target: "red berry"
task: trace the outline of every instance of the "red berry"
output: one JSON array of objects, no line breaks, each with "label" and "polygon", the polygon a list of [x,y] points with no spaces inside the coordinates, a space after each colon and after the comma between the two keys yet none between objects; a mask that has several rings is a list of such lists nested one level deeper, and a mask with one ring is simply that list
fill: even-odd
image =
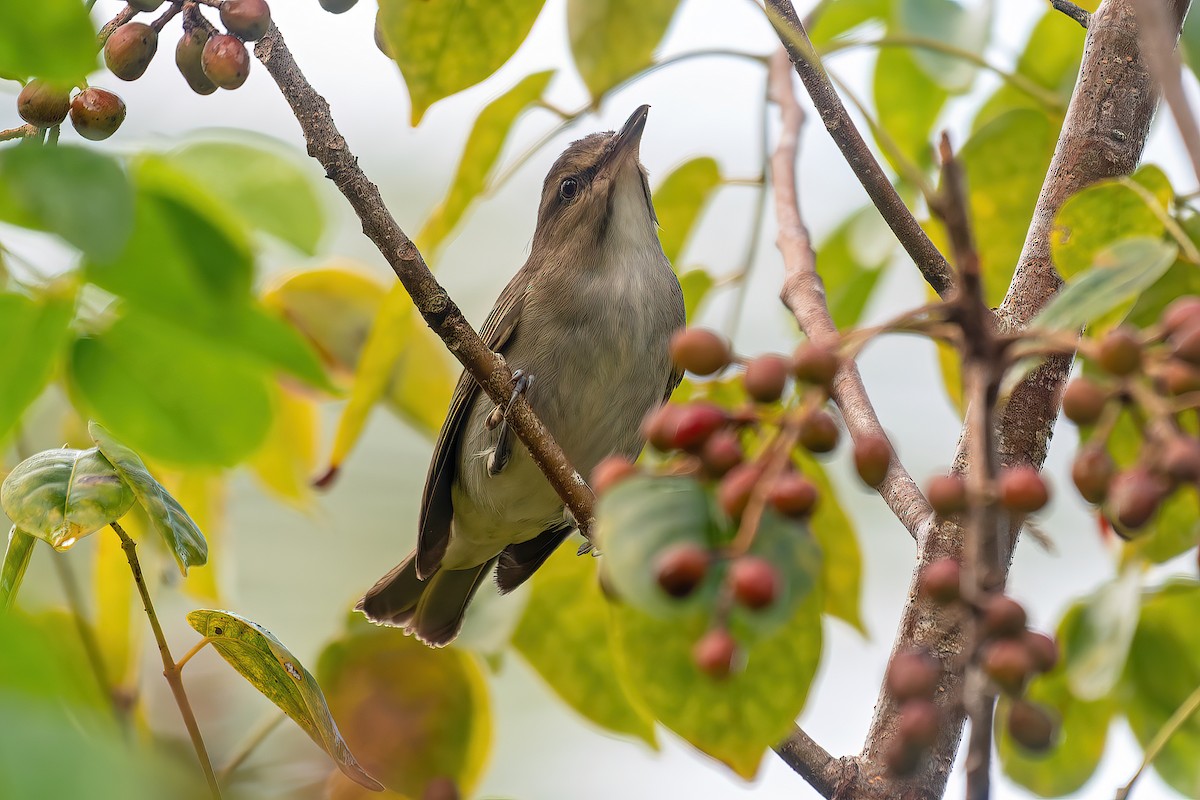
[{"label": "red berry", "polygon": [[117,77],[126,81],[134,81],[143,75],[151,62],[157,50],[158,40],[158,33],[152,26],[139,22],[128,22],[114,30],[106,41],[103,49],[106,66]]},{"label": "red berry", "polygon": [[774,480],[769,488],[767,498],[774,508],[786,516],[801,518],[806,517],[812,513],[819,498],[817,487],[808,479],[795,473],[785,473]]},{"label": "red berry", "polygon": [[999,494],[1001,503],[1011,511],[1028,514],[1041,510],[1049,501],[1049,490],[1044,480],[1034,467],[1022,465],[1003,470],[999,479]]},{"label": "red berry", "polygon": [[985,672],[999,688],[1007,693],[1015,695],[1021,692],[1034,668],[1031,655],[1022,642],[1012,639],[1000,639],[987,644],[983,653],[983,667]]},{"label": "red berry", "polygon": [[1089,444],[1084,446],[1078,453],[1072,465],[1072,479],[1081,496],[1090,503],[1100,504],[1108,494],[1109,486],[1116,472],[1116,466],[1111,457],[1103,446]]},{"label": "red berry", "polygon": [[939,726],[939,714],[935,705],[930,700],[910,700],[901,707],[899,720],[897,724],[897,735],[912,746],[925,751],[936,742]]},{"label": "red berry", "polygon": [[177,44],[175,58],[177,68],[192,90],[197,94],[206,95],[214,93],[218,87],[203,71],[202,59],[204,47],[209,38],[209,34],[203,27],[188,27],[185,21],[185,32]]},{"label": "red berry", "polygon": [[1015,637],[1024,634],[1027,621],[1027,616],[1023,607],[1013,599],[1005,595],[999,594],[992,596],[985,601],[982,611],[982,627],[986,636],[999,638],[1004,637]]},{"label": "red berry", "polygon": [[878,434],[869,434],[859,438],[855,443],[854,452],[854,458],[856,469],[860,477],[868,486],[877,487],[885,480],[891,457],[891,447],[886,437]]},{"label": "red berry", "polygon": [[791,364],[780,355],[768,354],[752,359],[747,365],[743,378],[743,383],[748,395],[756,401],[762,403],[770,403],[779,400],[785,388]]},{"label": "red berry", "polygon": [[665,453],[673,449],[677,424],[677,418],[682,408],[679,404],[668,403],[649,412],[643,421],[641,431],[644,437],[655,449]]},{"label": "red berry", "polygon": [[665,593],[674,598],[680,599],[691,595],[707,575],[711,555],[703,548],[694,544],[679,544],[667,548],[657,557],[656,580]]},{"label": "red berry", "polygon": [[814,453],[828,453],[836,448],[840,435],[839,429],[836,422],[830,414],[824,411],[816,410],[805,414],[799,422],[799,442],[806,449]]},{"label": "red berry", "polygon": [[954,558],[946,557],[928,564],[921,572],[920,585],[921,593],[938,605],[948,605],[959,600],[961,596],[961,568],[959,564]]},{"label": "red berry", "polygon": [[222,23],[230,32],[245,40],[254,41],[265,35],[271,25],[271,16],[269,7],[265,0],[223,0],[220,7],[220,16]]},{"label": "red berry", "polygon": [[77,94],[71,101],[70,116],[74,128],[84,138],[94,141],[98,141],[108,138],[119,128],[126,116],[126,108],[124,102],[114,93],[95,87],[88,87]]},{"label": "red berry", "polygon": [[965,511],[967,507],[967,491],[965,482],[958,475],[944,475],[934,477],[929,483],[926,490],[927,497],[934,511],[943,517],[950,516]]},{"label": "red berry", "polygon": [[1007,722],[1009,735],[1022,747],[1033,752],[1042,752],[1050,749],[1054,741],[1056,730],[1056,722],[1046,709],[1029,701],[1017,699],[1013,701],[1009,709]]},{"label": "red berry", "polygon": [[920,652],[898,653],[891,661],[887,675],[887,689],[897,702],[902,704],[911,700],[930,700],[934,697],[940,675],[940,667],[932,657]]},{"label": "red berry", "polygon": [[1123,527],[1132,531],[1142,528],[1154,517],[1160,504],[1170,490],[1166,481],[1142,466],[1137,466],[1120,473],[1112,480],[1109,491],[1109,502],[1116,521]]},{"label": "red berry", "polygon": [[1040,632],[1027,631],[1021,636],[1025,646],[1029,652],[1035,669],[1039,672],[1045,673],[1051,671],[1057,664],[1060,657],[1058,645],[1054,639]]},{"label": "red berry", "polygon": [[28,123],[41,128],[48,128],[62,123],[70,110],[71,102],[69,89],[62,89],[41,80],[35,79],[28,82],[19,93],[17,103],[19,115]]},{"label": "red berry", "polygon": [[1184,328],[1197,324],[1200,320],[1200,297],[1193,295],[1178,298],[1170,303],[1166,308],[1161,318],[1163,327],[1168,334],[1172,334]]},{"label": "red berry", "polygon": [[780,580],[776,568],[764,559],[752,556],[744,556],[734,561],[730,568],[729,578],[736,601],[752,610],[762,610],[773,604],[778,597],[780,590]]},{"label": "red berry", "polygon": [[1162,470],[1171,479],[1180,483],[1193,483],[1200,480],[1200,442],[1182,433],[1169,439],[1163,447],[1160,455]]},{"label": "red berry", "polygon": [[1196,321],[1172,333],[1169,340],[1172,348],[1172,354],[1175,358],[1194,366],[1200,366],[1200,321]]},{"label": "red berry", "polygon": [[718,502],[722,509],[730,518],[735,520],[740,519],[748,504],[751,495],[763,471],[758,463],[744,463],[734,468],[727,473],[718,485],[717,494]]},{"label": "red berry", "polygon": [[669,348],[671,357],[675,364],[688,372],[702,376],[711,375],[727,367],[734,357],[728,340],[713,331],[702,328],[686,328],[675,333],[670,342]]},{"label": "red berry", "polygon": [[1070,420],[1078,425],[1088,425],[1095,424],[1099,419],[1109,399],[1109,395],[1096,383],[1086,378],[1078,378],[1068,384],[1063,394],[1062,403],[1064,415]]},{"label": "red berry", "polygon": [[681,407],[675,419],[675,428],[671,448],[692,451],[699,451],[711,435],[728,422],[728,414],[722,409],[709,403],[691,403]]},{"label": "red berry", "polygon": [[1101,368],[1113,375],[1122,376],[1131,374],[1140,368],[1142,360],[1142,344],[1136,332],[1128,327],[1121,327],[1108,332],[1100,341],[1097,360]]},{"label": "red berry", "polygon": [[793,355],[792,364],[793,373],[799,381],[829,389],[835,379],[839,366],[839,358],[835,352],[827,348],[808,342],[804,342],[798,346]]},{"label": "red berry", "polygon": [[1159,377],[1162,388],[1171,395],[1178,396],[1200,391],[1200,370],[1185,362],[1175,358],[1170,358],[1162,365]]},{"label": "red berry", "polygon": [[610,455],[599,462],[591,473],[590,485],[595,495],[603,495],[616,485],[638,473],[638,468],[625,457],[618,455]]},{"label": "red berry", "polygon": [[692,651],[693,659],[700,671],[716,680],[725,680],[732,674],[734,660],[737,654],[737,643],[727,630],[713,629],[708,632],[697,642]]},{"label": "red berry", "polygon": [[228,90],[237,89],[245,83],[250,69],[250,58],[244,44],[237,37],[222,34],[211,37],[204,46],[201,63],[204,74],[218,87]]},{"label": "red berry", "polygon": [[705,443],[701,453],[701,457],[705,470],[710,476],[717,477],[723,476],[735,467],[742,463],[744,455],[739,439],[736,433],[730,430],[718,430],[711,435]]}]

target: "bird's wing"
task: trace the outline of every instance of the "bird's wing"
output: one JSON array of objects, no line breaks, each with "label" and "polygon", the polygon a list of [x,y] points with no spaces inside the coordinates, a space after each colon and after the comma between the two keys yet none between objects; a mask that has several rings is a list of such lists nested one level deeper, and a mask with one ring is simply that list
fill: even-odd
[{"label": "bird's wing", "polygon": [[[451,494],[460,439],[464,424],[479,388],[473,377],[464,369],[453,393],[448,413],[437,440],[422,496],[417,553],[417,573],[423,580],[433,574],[439,566],[448,546],[453,512]],[[493,351],[500,351],[510,338],[520,318],[530,277],[522,268],[502,292],[479,334],[485,343]]]}]

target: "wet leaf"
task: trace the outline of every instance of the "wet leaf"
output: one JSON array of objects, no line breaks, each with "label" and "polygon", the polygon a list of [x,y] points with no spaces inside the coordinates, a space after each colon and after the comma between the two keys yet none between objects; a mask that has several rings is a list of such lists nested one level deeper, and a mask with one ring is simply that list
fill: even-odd
[{"label": "wet leaf", "polygon": [[162,539],[168,550],[174,557],[182,573],[186,576],[189,566],[206,564],[208,553],[207,544],[200,530],[179,503],[149,472],[139,455],[118,440],[102,426],[91,421],[88,426],[89,435],[123,480],[130,488],[147,515],[151,526]]},{"label": "wet leaf", "polygon": [[[348,633],[325,648],[317,665],[322,684],[327,688],[330,706],[343,722],[345,736],[366,767],[390,789],[407,797],[420,798],[427,782],[437,777],[451,777],[465,796],[470,796],[479,780],[490,746],[492,724],[486,685],[473,656],[455,648],[431,649],[393,629],[374,627],[356,619]],[[357,796],[343,779],[334,780],[339,800]]]},{"label": "wet leaf", "polygon": [[617,678],[617,670],[609,634],[609,609],[598,584],[596,559],[577,556],[571,546],[563,545],[532,578],[532,591],[523,616],[513,638],[514,647],[563,701],[585,718],[606,730],[635,737],[657,749],[653,720],[635,709]]},{"label": "wet leaf", "polygon": [[68,328],[74,312],[75,300],[74,287],[64,285],[50,289],[43,297],[33,298],[11,293],[0,293],[0,342],[5,343],[0,353],[0,435],[0,443],[12,432],[26,409],[41,393],[51,378],[55,364],[68,340]]},{"label": "wet leaf", "polygon": [[12,606],[31,559],[36,538],[14,526],[10,531],[3,560],[0,564],[0,615]]},{"label": "wet leaf", "polygon": [[0,486],[0,503],[9,519],[22,530],[46,541],[59,550],[67,550],[79,540],[123,516],[134,503],[134,493],[98,449],[80,450],[63,448],[39,452],[17,465]]},{"label": "wet leaf", "polygon": [[718,165],[713,158],[702,157],[689,160],[668,174],[653,194],[653,203],[659,222],[659,235],[663,250],[671,264],[676,266],[693,229],[706,204],[721,181]]},{"label": "wet leaf", "polygon": [[543,71],[525,77],[515,86],[483,108],[477,117],[468,138],[462,155],[446,196],[432,212],[422,227],[416,239],[427,260],[431,260],[434,254],[455,229],[471,204],[484,189],[497,163],[503,146],[516,121],[531,104],[541,97],[555,72]]},{"label": "wet leaf", "polygon": [[525,39],[542,7],[543,0],[380,0],[377,23],[403,76],[410,95],[413,126],[417,125],[428,108],[435,102],[476,84],[487,78],[509,59]]},{"label": "wet leaf", "polygon": [[377,790],[383,787],[359,765],[340,734],[317,681],[289,651],[268,631],[256,623],[229,612],[201,609],[187,613],[188,623],[199,633],[210,640],[211,644],[224,659],[262,694],[282,709],[319,746],[331,756],[345,775],[366,788]]},{"label": "wet leaf", "polygon": [[679,4],[679,0],[567,0],[567,28],[572,52],[576,66],[596,105],[606,92],[651,64],[656,49],[663,38]]}]

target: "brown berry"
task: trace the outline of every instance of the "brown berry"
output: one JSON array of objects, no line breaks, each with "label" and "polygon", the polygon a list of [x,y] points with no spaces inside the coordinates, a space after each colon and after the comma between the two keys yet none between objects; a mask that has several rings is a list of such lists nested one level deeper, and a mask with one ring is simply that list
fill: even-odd
[{"label": "brown berry", "polygon": [[999,594],[990,597],[984,602],[982,613],[982,629],[985,636],[999,638],[1020,636],[1025,632],[1027,617],[1025,610],[1018,602],[1005,595]]},{"label": "brown berry", "polygon": [[1096,383],[1086,378],[1077,378],[1068,384],[1063,394],[1062,402],[1063,412],[1066,417],[1077,425],[1092,425],[1098,421],[1109,399],[1108,394]]},{"label": "brown berry", "polygon": [[1175,358],[1170,358],[1162,365],[1159,377],[1163,390],[1172,395],[1177,396],[1200,391],[1200,371],[1186,362]]},{"label": "brown berry", "polygon": [[138,22],[128,22],[114,30],[106,41],[103,49],[106,66],[118,78],[127,81],[136,80],[144,74],[156,53],[158,44],[158,33],[152,26]]},{"label": "brown berry", "polygon": [[1011,511],[1027,514],[1041,510],[1049,502],[1049,490],[1044,480],[1037,470],[1031,466],[1021,465],[1003,470],[999,478],[999,497],[1002,504]]},{"label": "brown berry", "polygon": [[751,398],[760,403],[770,403],[779,400],[783,393],[790,369],[790,362],[780,355],[767,354],[755,358],[748,363],[743,378],[744,387]]},{"label": "brown berry", "polygon": [[460,800],[461,796],[457,786],[453,780],[447,777],[436,777],[429,780],[426,784],[421,796],[421,800]]},{"label": "brown berry", "polygon": [[1171,479],[1180,483],[1193,483],[1200,480],[1200,441],[1183,434],[1179,434],[1170,438],[1163,446],[1160,455],[1162,470]]},{"label": "brown berry", "polygon": [[1081,448],[1072,464],[1072,479],[1081,496],[1088,502],[1096,504],[1102,503],[1108,493],[1109,486],[1116,472],[1116,465],[1107,451],[1102,445],[1089,444]]},{"label": "brown berry", "polygon": [[897,730],[898,736],[912,746],[926,751],[936,742],[939,726],[939,714],[935,705],[930,700],[910,700],[901,707]]},{"label": "brown berry", "polygon": [[346,12],[356,5],[357,0],[320,0],[320,5],[325,11],[336,14],[340,14]]},{"label": "brown berry", "polygon": [[600,461],[592,471],[589,483],[595,495],[603,495],[616,485],[638,473],[637,466],[621,455],[610,455]]},{"label": "brown berry", "polygon": [[643,436],[653,447],[661,452],[667,452],[673,449],[678,417],[682,408],[679,404],[668,403],[649,412],[643,421],[641,429]]},{"label": "brown berry", "polygon": [[886,681],[888,690],[897,702],[902,704],[911,700],[931,700],[936,692],[940,669],[936,661],[927,654],[920,652],[907,652],[898,654],[891,660]]},{"label": "brown berry", "polygon": [[1022,635],[1022,641],[1029,652],[1034,667],[1038,672],[1045,673],[1051,671],[1058,663],[1060,656],[1058,645],[1054,639],[1043,633],[1027,630]]},{"label": "brown berry", "polygon": [[953,515],[965,511],[967,507],[967,490],[965,482],[962,478],[956,475],[940,475],[930,480],[926,490],[926,494],[931,506],[935,512],[944,517]]},{"label": "brown berry", "polygon": [[1107,333],[1100,341],[1097,360],[1101,368],[1113,375],[1122,376],[1131,374],[1140,368],[1142,359],[1142,345],[1135,331],[1127,327],[1119,327]]},{"label": "brown berry", "polygon": [[798,346],[793,355],[792,364],[793,373],[799,381],[829,389],[837,373],[839,365],[839,358],[835,352],[827,348],[808,342],[804,342]]},{"label": "brown berry", "polygon": [[716,680],[725,680],[732,674],[734,660],[737,654],[737,643],[728,631],[721,629],[713,629],[708,632],[697,642],[692,651],[693,659],[700,671]]},{"label": "brown berry", "polygon": [[1172,334],[1183,329],[1194,325],[1200,322],[1200,297],[1193,295],[1178,298],[1170,303],[1163,312],[1161,319],[1163,328],[1168,334]]},{"label": "brown berry", "polygon": [[18,113],[24,121],[40,128],[48,128],[62,123],[70,109],[71,102],[69,89],[61,89],[40,79],[34,79],[24,86],[18,96],[17,103]]},{"label": "brown berry", "polygon": [[906,777],[915,773],[925,757],[925,750],[912,744],[900,737],[896,737],[887,743],[884,755],[884,759],[888,769],[891,774],[898,777]]},{"label": "brown berry", "polygon": [[674,363],[688,372],[701,376],[711,375],[727,367],[734,357],[728,340],[713,331],[703,328],[686,328],[674,334],[670,341],[669,352]]},{"label": "brown berry", "polygon": [[743,462],[744,454],[738,436],[733,430],[722,429],[715,432],[709,437],[701,451],[701,458],[706,473],[713,477],[721,477]]},{"label": "brown berry", "polygon": [[987,644],[983,653],[983,667],[985,672],[1002,691],[1015,695],[1022,691],[1034,668],[1031,655],[1022,642],[1012,639],[1000,639]]},{"label": "brown berry", "polygon": [[773,481],[768,491],[767,498],[775,509],[786,516],[800,518],[808,517],[813,511],[819,498],[818,489],[810,480],[801,475],[789,472],[779,476]]},{"label": "brown berry", "polygon": [[1120,473],[1111,481],[1109,492],[1109,502],[1116,522],[1128,530],[1133,531],[1143,527],[1153,518],[1169,489],[1165,481],[1142,466],[1137,466]]},{"label": "brown berry", "polygon": [[1018,698],[1010,704],[1007,720],[1009,734],[1017,744],[1029,751],[1040,752],[1050,749],[1054,741],[1057,725],[1050,713],[1040,705]]},{"label": "brown berry", "polygon": [[1172,334],[1169,339],[1173,357],[1194,366],[1200,366],[1200,321],[1195,321],[1191,324],[1181,328]]},{"label": "brown berry", "polygon": [[175,56],[176,64],[179,71],[194,92],[201,95],[210,95],[219,87],[203,72],[202,57],[205,45],[209,38],[209,33],[200,26],[187,29],[177,44]]},{"label": "brown berry", "polygon": [[891,447],[886,437],[879,434],[868,434],[855,441],[854,450],[854,460],[856,469],[863,482],[872,487],[877,487],[885,480],[891,457]]},{"label": "brown berry", "polygon": [[70,116],[74,128],[84,138],[94,141],[106,139],[120,127],[126,116],[126,108],[124,102],[114,93],[95,87],[88,87],[77,94],[71,101]]},{"label": "brown berry", "polygon": [[729,579],[736,601],[751,610],[762,610],[773,604],[778,597],[780,589],[779,575],[775,567],[764,559],[752,556],[744,556],[734,561],[730,568]]},{"label": "brown berry", "polygon": [[723,478],[718,486],[717,495],[718,502],[722,509],[730,518],[735,520],[739,519],[744,512],[749,502],[750,497],[762,473],[761,467],[756,463],[744,463],[732,469]]},{"label": "brown berry", "polygon": [[671,449],[698,451],[705,444],[709,437],[728,422],[728,415],[722,408],[711,404],[697,402],[681,406],[674,418],[675,427],[671,441]]},{"label": "brown berry", "polygon": [[223,0],[220,7],[220,16],[222,23],[229,32],[247,41],[255,41],[265,35],[271,24],[270,8],[265,0]]},{"label": "brown berry", "polygon": [[710,562],[710,554],[703,548],[695,544],[679,544],[666,548],[656,559],[656,580],[664,592],[674,598],[680,599],[691,595],[706,576]]},{"label": "brown berry", "polygon": [[824,411],[817,410],[804,414],[799,423],[799,442],[806,449],[814,453],[828,453],[836,448],[840,435],[840,431],[832,415]]},{"label": "brown berry", "polygon": [[128,0],[128,4],[138,11],[145,12],[150,12],[155,10],[161,6],[163,0]]},{"label": "brown berry", "polygon": [[231,35],[219,34],[212,37],[205,43],[201,60],[203,72],[218,87],[229,90],[237,89],[244,84],[248,76],[250,67],[250,58],[247,50],[242,41]]},{"label": "brown berry", "polygon": [[961,596],[961,568],[959,564],[954,558],[946,557],[930,563],[922,570],[920,578],[920,590],[923,595],[939,605],[948,605],[959,600]]}]

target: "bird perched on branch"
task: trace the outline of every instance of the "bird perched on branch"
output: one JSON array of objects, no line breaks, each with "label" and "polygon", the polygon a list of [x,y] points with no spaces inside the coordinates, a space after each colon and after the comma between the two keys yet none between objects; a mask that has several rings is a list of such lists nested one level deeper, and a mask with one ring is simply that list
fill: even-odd
[{"label": "bird perched on branch", "polygon": [[[682,291],[659,242],[651,192],[638,150],[650,107],[642,105],[618,132],[595,133],[571,144],[552,166],[544,182],[530,256],[500,295],[480,334],[514,368],[517,386],[580,473],[586,475],[610,453],[635,458],[643,446],[639,425],[648,411],[665,401],[681,379],[668,354],[668,339],[686,323]],[[493,570],[500,592],[507,593],[526,581],[575,527],[560,498],[503,420],[503,415],[466,371],[459,379],[433,454],[422,499],[417,550],[370,589],[356,607],[374,622],[402,627],[430,646],[444,646],[458,635],[470,599]]]}]

